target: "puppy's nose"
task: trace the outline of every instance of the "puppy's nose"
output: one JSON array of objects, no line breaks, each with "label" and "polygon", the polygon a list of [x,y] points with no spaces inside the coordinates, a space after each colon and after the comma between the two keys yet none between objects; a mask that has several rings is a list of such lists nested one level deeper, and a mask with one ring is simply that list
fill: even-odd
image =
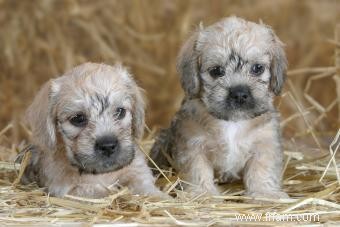
[{"label": "puppy's nose", "polygon": [[116,137],[112,136],[104,136],[106,137],[102,137],[96,140],[95,147],[95,151],[99,152],[108,157],[112,155],[115,151],[118,145],[118,141]]},{"label": "puppy's nose", "polygon": [[229,92],[230,97],[238,104],[243,104],[247,102],[248,102],[251,97],[251,95],[250,90],[248,86],[237,86],[230,88]]}]

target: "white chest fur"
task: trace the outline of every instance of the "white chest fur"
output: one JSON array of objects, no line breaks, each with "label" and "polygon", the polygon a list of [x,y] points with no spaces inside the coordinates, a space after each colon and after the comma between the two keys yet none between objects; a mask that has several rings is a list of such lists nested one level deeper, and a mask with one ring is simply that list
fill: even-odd
[{"label": "white chest fur", "polygon": [[252,141],[250,140],[249,121],[230,122],[226,121],[219,122],[220,132],[219,141],[221,150],[217,152],[216,167],[219,173],[234,178],[238,178],[239,172],[244,168],[245,164],[250,157],[251,147]]},{"label": "white chest fur", "polygon": [[221,132],[222,130],[221,139],[227,146],[229,151],[230,150],[238,150],[239,144],[242,140],[242,137],[247,135],[244,133],[246,126],[246,122],[241,121],[239,122],[228,122],[225,121],[221,122]]}]

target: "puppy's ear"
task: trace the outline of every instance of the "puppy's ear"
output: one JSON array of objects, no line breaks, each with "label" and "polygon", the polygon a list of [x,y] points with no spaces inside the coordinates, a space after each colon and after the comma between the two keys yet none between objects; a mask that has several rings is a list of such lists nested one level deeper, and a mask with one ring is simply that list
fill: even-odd
[{"label": "puppy's ear", "polygon": [[38,93],[34,99],[32,103],[27,110],[26,115],[26,120],[30,126],[32,131],[32,135],[33,141],[44,149],[54,150],[56,146],[56,130],[55,123],[56,125],[55,112],[55,105],[54,101],[57,94],[59,90],[59,85],[53,80],[48,81]]},{"label": "puppy's ear", "polygon": [[270,88],[274,93],[275,95],[279,95],[283,87],[284,82],[286,77],[287,61],[283,47],[283,43],[273,34],[274,40],[274,45],[272,51],[272,60],[270,68],[271,73],[270,84]]},{"label": "puppy's ear", "polygon": [[143,90],[137,86],[134,99],[133,114],[132,119],[133,117],[133,129],[133,136],[137,139],[141,139],[143,135],[144,131],[145,123],[145,104]]},{"label": "puppy's ear", "polygon": [[177,61],[177,69],[180,75],[180,81],[183,89],[184,89],[186,96],[190,97],[196,97],[199,92],[199,87],[200,89],[199,82],[200,84],[199,77],[199,57],[196,48],[198,40],[199,35],[199,31],[197,31],[188,39],[182,47],[178,56]]}]

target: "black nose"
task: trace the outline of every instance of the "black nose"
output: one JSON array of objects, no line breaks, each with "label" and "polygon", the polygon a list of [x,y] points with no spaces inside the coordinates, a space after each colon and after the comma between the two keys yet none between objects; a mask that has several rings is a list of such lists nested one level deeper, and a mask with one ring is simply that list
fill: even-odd
[{"label": "black nose", "polygon": [[243,104],[248,102],[251,98],[251,94],[250,90],[248,86],[236,86],[229,89],[229,94],[231,98],[235,103],[239,104]]},{"label": "black nose", "polygon": [[116,150],[118,145],[118,141],[116,137],[112,136],[104,136],[106,137],[102,137],[96,140],[95,147],[95,151],[98,152],[99,152],[108,157],[112,155]]}]

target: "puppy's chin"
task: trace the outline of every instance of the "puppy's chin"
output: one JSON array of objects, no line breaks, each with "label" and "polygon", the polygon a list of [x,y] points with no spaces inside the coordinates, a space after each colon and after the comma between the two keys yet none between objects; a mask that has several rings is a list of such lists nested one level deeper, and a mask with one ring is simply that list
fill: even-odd
[{"label": "puppy's chin", "polygon": [[247,120],[255,118],[269,111],[269,109],[268,108],[260,107],[256,107],[258,106],[251,108],[233,108],[233,109],[226,107],[217,110],[215,109],[209,108],[208,111],[213,117],[221,120],[238,122],[237,121]]},{"label": "puppy's chin", "polygon": [[98,154],[89,155],[80,153],[76,153],[74,156],[74,160],[71,160],[72,166],[78,168],[79,173],[90,174],[99,174],[117,171],[129,165],[133,160],[135,156],[135,149],[132,147],[127,147],[129,148],[117,150],[112,156],[108,157]]}]

